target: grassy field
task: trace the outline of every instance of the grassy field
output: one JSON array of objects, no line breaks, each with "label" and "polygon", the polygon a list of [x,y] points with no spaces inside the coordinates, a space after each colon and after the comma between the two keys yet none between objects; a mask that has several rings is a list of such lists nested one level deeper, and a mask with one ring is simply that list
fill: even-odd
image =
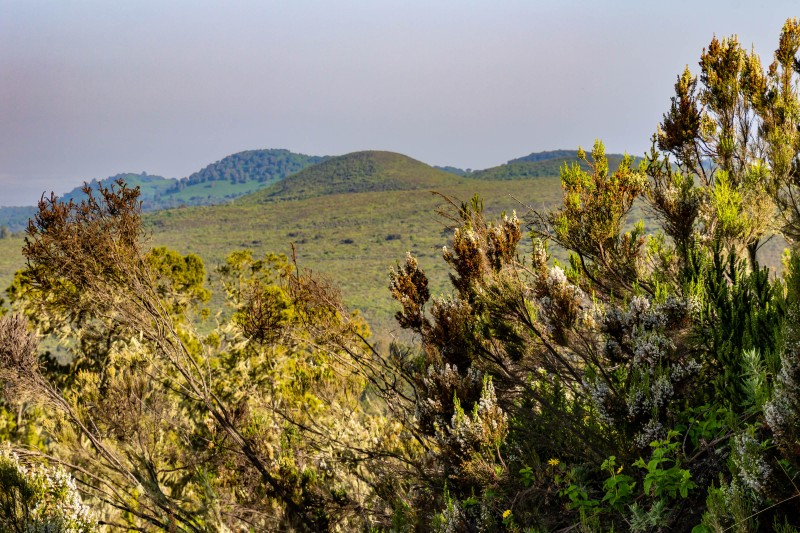
[{"label": "grassy field", "polygon": [[250,181],[242,183],[232,183],[228,181],[214,181],[188,185],[182,190],[171,195],[171,197],[177,201],[189,202],[193,200],[212,200],[219,201],[220,198],[230,198],[249,194],[267,186],[278,180],[272,180],[274,181],[262,183],[255,181]]},{"label": "grassy field", "polygon": [[0,292],[0,298],[5,298],[5,290],[10,284],[13,279],[14,272],[18,270],[24,266],[25,262],[24,258],[21,253],[23,242],[22,234],[18,233],[11,237],[0,239],[0,288],[2,288],[2,292]]},{"label": "grassy field", "polygon": [[[270,252],[291,254],[291,243],[295,244],[299,266],[327,275],[340,287],[347,303],[363,312],[376,329],[389,332],[394,327],[392,316],[396,308],[387,289],[389,270],[410,251],[415,254],[431,279],[432,293],[437,295],[447,289],[447,272],[440,253],[451,233],[446,220],[437,214],[437,209],[445,205],[444,200],[427,190],[407,190],[324,195],[301,200],[290,200],[265,204],[243,204],[179,209],[155,213],[146,217],[153,245],[164,245],[184,253],[194,252],[202,256],[210,270],[222,262],[227,254],[235,249],[248,248],[259,254]],[[521,216],[527,209],[525,201],[540,206],[558,201],[561,193],[557,178],[499,182],[482,182],[471,180],[450,184],[438,192],[466,201],[476,192],[486,199],[486,211],[493,216],[516,210]]]}]

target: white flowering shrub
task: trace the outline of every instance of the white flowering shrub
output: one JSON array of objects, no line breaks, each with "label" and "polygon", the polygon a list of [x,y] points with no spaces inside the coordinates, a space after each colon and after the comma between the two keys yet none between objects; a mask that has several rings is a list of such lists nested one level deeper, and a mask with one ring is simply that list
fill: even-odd
[{"label": "white flowering shrub", "polygon": [[506,415],[497,403],[496,393],[491,378],[485,378],[483,384],[483,388],[479,402],[475,404],[471,415],[465,413],[457,399],[455,400],[456,406],[447,437],[448,440],[455,441],[460,448],[466,452],[480,452],[488,450],[490,454],[498,449],[508,431],[508,419]]},{"label": "white flowering shrub", "polygon": [[777,377],[774,395],[772,399],[764,408],[764,415],[767,423],[774,434],[776,443],[783,451],[788,461],[796,468],[800,469],[800,331],[797,326],[800,322],[800,312],[794,308],[789,314],[787,337],[782,356],[782,365]]},{"label": "white flowering shrub", "polygon": [[19,458],[7,447],[1,447],[0,452],[0,531],[23,531],[27,533],[88,533],[96,530],[96,522],[88,507],[82,501],[72,477],[61,468],[49,468],[41,465],[27,466],[20,462]]},{"label": "white flowering shrub", "polygon": [[608,361],[617,366],[617,372],[609,375],[617,379],[601,378],[599,373],[586,382],[587,391],[594,404],[601,419],[607,423],[622,424],[633,428],[633,441],[637,448],[646,449],[652,441],[662,439],[676,419],[677,411],[672,406],[700,368],[698,361],[681,345],[694,308],[692,300],[672,297],[656,305],[648,298],[637,296],[632,298],[626,307],[608,306],[601,310],[599,322],[604,341],[604,351]]}]

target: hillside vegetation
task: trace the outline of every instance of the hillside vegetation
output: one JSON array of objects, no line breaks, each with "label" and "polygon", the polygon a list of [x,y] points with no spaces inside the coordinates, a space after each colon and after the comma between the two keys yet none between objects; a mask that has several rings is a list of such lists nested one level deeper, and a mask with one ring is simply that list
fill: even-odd
[{"label": "hillside vegetation", "polygon": [[404,155],[381,151],[363,151],[332,158],[297,173],[265,190],[241,199],[240,203],[261,203],[279,200],[295,200],[323,195],[387,191],[394,191],[436,188],[459,182],[458,178],[447,172],[442,171]]},{"label": "hillside vegetation", "polygon": [[33,206],[4,206],[0,208],[0,227],[5,227],[14,232],[21,231],[27,226],[27,222],[36,212],[36,208]]},{"label": "hillside vegetation", "polygon": [[270,150],[252,150],[240,152],[226,157],[179,181],[180,184],[189,186],[214,181],[229,181],[233,183],[243,183],[249,181],[257,181],[261,183],[270,183],[327,159],[326,157],[293,153],[284,149],[272,149]]},{"label": "hillside vegetation", "polygon": [[[483,170],[475,171],[464,175],[473,178],[483,180],[509,180],[558,176],[565,165],[579,164],[584,171],[590,169],[585,161],[578,161],[576,150],[555,150],[557,151],[536,152],[523,157],[510,160],[505,164]],[[608,160],[611,167],[616,168],[624,157],[619,154],[608,154]]]},{"label": "hillside vegetation", "polygon": [[[96,191],[101,184],[106,187],[120,179],[124,180],[130,187],[139,187],[143,211],[148,212],[182,206],[211,205],[224,203],[268,186],[298,171],[325,160],[325,156],[311,156],[291,152],[284,149],[262,149],[245,151],[230,155],[209,165],[187,177],[178,179],[143,173],[122,173],[99,180],[93,179],[89,183]],[[32,206],[18,207],[0,207],[0,226],[5,226],[14,231],[19,231],[27,227],[27,221],[37,209]],[[85,198],[80,185],[60,197],[65,201],[74,200],[79,201]]]},{"label": "hillside vegetation", "polygon": [[[478,194],[486,199],[486,212],[497,216],[503,211],[525,213],[530,206],[552,205],[560,199],[561,189],[558,178],[501,182],[489,182],[453,177],[399,154],[363,153],[355,157],[335,158],[284,180],[292,182],[282,197],[275,193],[277,187],[263,190],[226,205],[169,210],[148,215],[145,220],[154,244],[167,246],[185,254],[191,252],[200,255],[212,267],[221,263],[231,248],[247,248],[257,256],[272,252],[290,255],[294,244],[300,266],[325,274],[339,286],[348,305],[361,310],[375,330],[383,335],[397,327],[392,317],[396,310],[387,287],[389,270],[410,251],[419,257],[420,263],[430,268],[431,291],[443,293],[447,285],[447,270],[441,263],[442,247],[448,243],[452,222],[438,215],[437,210],[455,211],[444,198],[431,192],[435,191],[453,198],[458,203]],[[342,186],[337,176],[321,172],[326,168],[336,171],[353,163],[371,169],[358,184],[362,192],[339,192]],[[379,176],[390,177],[388,183],[381,183]]]}]

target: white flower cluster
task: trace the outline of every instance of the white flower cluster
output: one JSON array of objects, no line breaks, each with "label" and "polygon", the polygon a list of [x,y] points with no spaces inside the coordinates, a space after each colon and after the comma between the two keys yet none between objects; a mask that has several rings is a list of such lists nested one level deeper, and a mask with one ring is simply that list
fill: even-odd
[{"label": "white flower cluster", "polygon": [[508,416],[497,403],[495,390],[491,380],[487,379],[484,384],[480,399],[473,410],[472,415],[467,415],[458,405],[452,418],[448,435],[440,435],[440,438],[458,446],[463,451],[477,451],[490,447],[496,447],[506,435],[508,430]]},{"label": "white flower cluster", "polygon": [[661,374],[656,379],[651,388],[651,401],[654,407],[659,408],[666,407],[668,403],[672,398],[674,394],[673,386],[668,376]]},{"label": "white flower cluster", "polygon": [[688,359],[672,367],[672,375],[671,377],[674,382],[678,382],[687,377],[696,375],[700,371],[702,367],[699,362],[693,359]]},{"label": "white flower cluster", "polygon": [[593,404],[597,410],[599,417],[605,423],[615,423],[614,416],[608,411],[608,404],[611,394],[609,386],[605,382],[599,381],[594,382],[585,382],[584,387],[587,391],[591,399]]},{"label": "white flower cluster", "polygon": [[415,415],[418,421],[427,420],[439,425],[446,425],[448,421],[442,417],[444,409],[442,398],[452,399],[454,391],[463,390],[469,390],[477,392],[480,388],[483,378],[482,372],[471,366],[463,377],[455,364],[445,363],[444,365],[438,364],[432,364],[428,366],[426,376],[423,380],[423,384],[427,391],[424,395],[424,399],[416,404]]},{"label": "white flower cluster", "polygon": [[637,417],[649,412],[648,400],[644,392],[641,388],[634,388],[629,391],[626,399],[626,403],[629,415],[633,418]]},{"label": "white flower cluster", "polygon": [[[480,242],[478,237],[472,228],[455,228],[453,236],[453,245],[455,253],[466,250],[468,248],[474,252],[479,251],[480,249]],[[454,259],[453,253],[445,245],[443,248],[443,258],[448,262]]]},{"label": "white flower cluster", "polygon": [[640,448],[647,448],[651,442],[664,439],[667,433],[667,432],[662,423],[655,419],[651,419],[644,425],[642,429],[637,435],[634,440],[635,445]]},{"label": "white flower cluster", "polygon": [[585,295],[582,289],[570,282],[565,273],[559,266],[553,266],[548,272],[548,276],[546,282],[551,289],[557,289],[556,293],[562,293],[577,301],[581,301],[585,299]]},{"label": "white flower cluster", "polygon": [[533,267],[539,267],[547,264],[547,256],[548,258],[547,250],[544,243],[541,239],[535,238],[532,243],[532,253],[531,255]]},{"label": "white flower cluster", "polygon": [[731,458],[736,468],[737,476],[744,485],[752,491],[753,495],[761,501],[765,501],[769,479],[772,474],[772,469],[765,460],[761,444],[751,433],[745,433],[734,436],[732,444]]},{"label": "white flower cluster", "polygon": [[[62,468],[53,469],[42,466],[26,467],[7,446],[0,448],[0,468],[9,469],[17,472],[16,479],[26,486],[18,487],[20,494],[26,494],[25,506],[30,506],[28,515],[15,517],[14,527],[32,533],[44,532],[63,533],[88,533],[96,530],[96,522],[88,506],[83,504],[73,478]],[[7,490],[11,488],[0,486],[0,490]]]},{"label": "white flower cluster", "polygon": [[614,406],[607,385],[595,384],[589,392],[601,416],[609,417],[612,410],[618,416],[627,416],[632,421],[642,424],[642,428],[637,438],[637,445],[646,446],[663,432],[662,423],[676,395],[676,390],[681,382],[698,371],[700,366],[697,361],[681,356],[673,339],[675,331],[687,327],[693,304],[689,299],[670,298],[659,304],[654,304],[645,297],[638,296],[631,299],[627,307],[609,307],[600,318],[601,330],[606,336],[605,353],[612,360],[627,365],[628,386],[625,394],[624,405]]},{"label": "white flower cluster", "polygon": [[441,515],[441,520],[436,529],[437,533],[458,533],[464,530],[463,529],[466,521],[466,516],[462,507],[457,501],[449,501]]},{"label": "white flower cluster", "polygon": [[544,326],[551,334],[557,329],[559,321],[569,321],[578,318],[581,303],[587,300],[581,288],[570,283],[564,271],[557,265],[548,270],[547,275],[538,281],[537,291],[539,295],[535,300],[539,310],[538,316]]},{"label": "white flower cluster", "polygon": [[549,270],[548,275],[548,284],[555,286],[562,286],[567,284],[568,280],[563,270],[558,266],[554,266]]},{"label": "white flower cluster", "polygon": [[675,346],[671,339],[659,331],[655,331],[651,328],[643,327],[638,335],[633,337],[634,364],[652,368],[664,359],[668,357],[675,348]]},{"label": "white flower cluster", "polygon": [[[777,376],[775,390],[773,398],[764,408],[765,419],[779,442],[797,442],[798,434],[800,434],[800,342],[792,340],[786,343],[781,359],[781,369]],[[796,312],[792,312],[786,322],[790,325],[787,331],[787,338],[794,339],[800,338],[800,332],[795,331],[793,324],[797,324],[800,319]]]},{"label": "white flower cluster", "polygon": [[649,413],[658,413],[661,409],[666,408],[674,395],[674,387],[668,375],[662,373],[654,378],[649,384],[649,386],[641,387],[632,387],[629,391],[626,400],[627,409],[631,418],[636,418]]}]

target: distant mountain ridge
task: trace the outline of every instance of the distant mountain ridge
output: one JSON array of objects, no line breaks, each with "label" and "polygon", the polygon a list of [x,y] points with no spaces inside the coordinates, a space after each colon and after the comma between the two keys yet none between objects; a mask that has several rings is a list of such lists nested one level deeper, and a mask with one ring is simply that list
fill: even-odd
[{"label": "distant mountain ridge", "polygon": [[[559,176],[562,168],[566,165],[570,165],[577,162],[585,171],[589,168],[587,163],[577,159],[577,150],[553,150],[555,151],[538,152],[532,153],[526,156],[510,160],[505,164],[483,170],[467,173],[466,176],[472,179],[489,180],[509,180]],[[620,154],[606,154],[610,170],[616,169],[625,156]]]},{"label": "distant mountain ridge", "polygon": [[[183,206],[211,205],[228,202],[258,192],[255,196],[244,201],[261,203],[290,198],[297,199],[321,194],[434,188],[453,179],[464,178],[483,180],[507,180],[558,176],[563,165],[577,161],[577,150],[555,150],[532,153],[509,161],[505,164],[482,170],[465,170],[454,166],[434,167],[400,154],[390,152],[366,151],[334,157],[306,155],[283,149],[263,149],[242,151],[225,157],[184,178],[178,179],[143,173],[124,173],[89,182],[95,188],[101,183],[106,186],[121,178],[131,187],[140,186],[143,210],[148,212]],[[24,230],[28,219],[36,213],[36,206],[0,207],[0,226],[15,232]],[[60,198],[79,201],[83,196],[81,187],[77,187]],[[619,154],[607,154],[611,168],[615,168],[623,156]]]},{"label": "distant mountain ridge", "polygon": [[[481,170],[464,169],[452,166],[436,166],[435,168],[460,176],[480,179],[497,180],[520,179],[535,177],[546,177],[559,176],[562,165],[577,162],[577,150],[558,149],[546,151],[534,152],[525,156],[509,160],[504,164]],[[606,154],[609,160],[610,167],[614,170],[624,156],[621,154]],[[585,163],[580,163],[584,169],[588,168]]]},{"label": "distant mountain ridge", "polygon": [[[140,187],[143,210],[148,212],[183,206],[212,205],[226,202],[268,186],[298,171],[325,160],[328,156],[311,156],[282,149],[264,149],[239,152],[225,157],[184,178],[178,179],[143,173],[122,173],[99,180],[93,179],[88,184],[96,189],[100,184],[107,186],[121,178],[131,187]],[[23,230],[27,225],[27,221],[38,209],[34,206],[18,207],[0,207],[0,224],[15,232]],[[83,198],[82,185],[59,197],[66,201],[73,200],[78,201]]]},{"label": "distant mountain ridge", "polygon": [[568,158],[577,159],[577,150],[569,150],[559,149],[548,151],[534,152],[526,156],[509,160],[508,164],[524,162],[535,162],[552,160],[556,159],[563,160]]},{"label": "distant mountain ridge", "polygon": [[324,156],[311,156],[303,154],[294,153],[284,149],[269,149],[265,150],[252,150],[240,152],[226,157],[221,160],[207,166],[186,178],[177,181],[175,191],[182,190],[193,185],[217,181],[227,181],[233,184],[251,181],[256,181],[264,185],[269,185],[287,176],[300,171],[307,167],[322,162],[330,157]]}]

